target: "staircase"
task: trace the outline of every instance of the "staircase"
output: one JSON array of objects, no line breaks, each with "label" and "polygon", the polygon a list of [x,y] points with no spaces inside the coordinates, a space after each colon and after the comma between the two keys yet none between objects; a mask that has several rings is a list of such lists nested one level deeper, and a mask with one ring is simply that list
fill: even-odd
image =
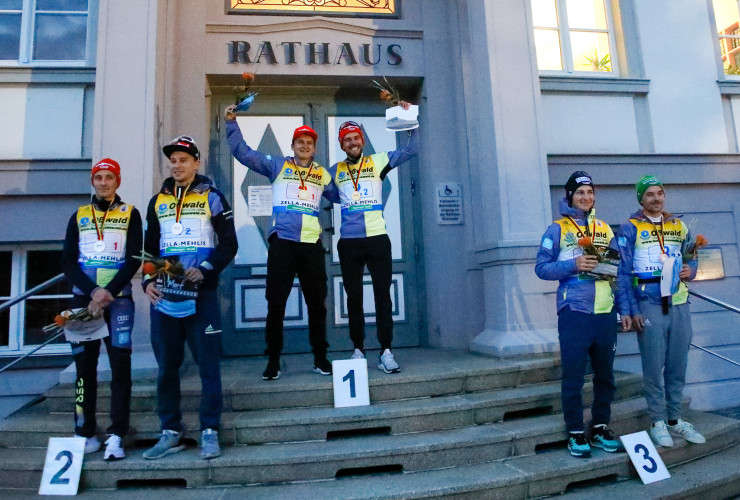
[{"label": "staircase", "polygon": [[[740,494],[740,446],[734,446],[740,438],[740,421],[689,410],[684,414],[707,438],[707,444],[692,445],[678,439],[675,448],[660,451],[674,478],[648,486],[641,486],[626,454],[609,454],[596,449],[591,459],[576,459],[567,454],[560,403],[559,358],[494,359],[464,352],[423,349],[397,349],[396,356],[404,371],[388,376],[375,368],[377,353],[368,354],[371,406],[334,409],[331,378],[311,373],[311,358],[306,355],[283,356],[282,377],[276,381],[261,381],[264,358],[226,359],[222,364],[225,409],[220,436],[223,456],[210,461],[201,460],[195,439],[188,450],[156,461],[143,460],[141,452],[157,440],[160,430],[156,413],[156,381],[135,381],[132,398],[132,430],[126,438],[127,459],[113,463],[103,462],[101,453],[86,456],[79,488],[84,498],[132,497],[159,492],[181,498],[190,491],[216,498],[354,499],[373,498],[534,498],[565,493],[576,498],[605,498],[646,497],[680,497],[725,498]],[[48,437],[72,435],[72,385],[54,386],[39,403],[0,421],[0,495],[31,496],[38,489]],[[646,429],[649,424],[641,391],[641,377],[619,372],[611,425],[618,435]],[[186,366],[182,383],[184,421],[192,438],[197,438],[200,384],[196,366]],[[110,400],[106,383],[99,388],[99,425],[105,428]],[[591,404],[591,383],[585,384],[585,403]]]}]

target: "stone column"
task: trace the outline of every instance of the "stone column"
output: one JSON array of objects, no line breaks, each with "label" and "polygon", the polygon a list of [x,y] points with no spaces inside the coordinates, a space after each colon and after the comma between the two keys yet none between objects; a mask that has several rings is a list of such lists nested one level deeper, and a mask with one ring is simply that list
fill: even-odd
[{"label": "stone column", "polygon": [[472,176],[478,176],[472,194],[475,215],[474,238],[477,263],[482,267],[485,316],[485,329],[469,344],[472,351],[501,356],[511,356],[556,351],[558,346],[552,297],[542,293],[552,288],[534,275],[534,262],[541,235],[552,220],[546,155],[541,145],[539,118],[540,90],[529,3],[518,0],[472,0],[458,4],[466,11],[460,18],[467,21],[467,33],[460,33],[468,42],[463,54],[468,140]]}]

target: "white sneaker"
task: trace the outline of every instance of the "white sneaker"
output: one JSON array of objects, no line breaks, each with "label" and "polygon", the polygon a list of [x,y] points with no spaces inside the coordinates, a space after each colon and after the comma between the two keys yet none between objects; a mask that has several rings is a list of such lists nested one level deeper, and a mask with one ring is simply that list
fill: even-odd
[{"label": "white sneaker", "polygon": [[666,421],[661,420],[654,423],[651,427],[649,431],[650,436],[654,443],[660,446],[665,447],[673,447],[674,443],[668,431]]},{"label": "white sneaker", "polygon": [[359,349],[355,348],[354,352],[351,357],[351,359],[365,359],[365,356],[363,352]]},{"label": "white sneaker", "polygon": [[695,429],[692,424],[679,418],[676,425],[668,425],[667,427],[669,432],[674,435],[684,438],[686,441],[697,444],[701,444],[706,443],[706,438],[698,432]]},{"label": "white sneaker", "polygon": [[[101,444],[99,440],[98,440],[96,436],[93,436],[86,439],[84,451],[84,454],[89,454],[97,452],[101,448]],[[75,437],[85,437],[83,436],[75,435]]]},{"label": "white sneaker", "polygon": [[111,461],[120,460],[125,458],[125,454],[121,437],[112,433],[105,442],[106,446],[104,457],[104,461]]},{"label": "white sneaker", "polygon": [[381,355],[378,364],[378,368],[386,373],[396,373],[400,372],[400,368],[395,360],[393,355],[389,349],[385,349]]}]

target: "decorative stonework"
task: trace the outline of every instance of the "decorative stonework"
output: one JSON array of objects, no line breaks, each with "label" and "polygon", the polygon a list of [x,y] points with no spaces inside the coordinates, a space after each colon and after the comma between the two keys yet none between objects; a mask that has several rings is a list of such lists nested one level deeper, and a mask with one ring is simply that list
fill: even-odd
[{"label": "decorative stonework", "polygon": [[313,14],[347,16],[376,17],[397,17],[400,0],[229,0],[228,14],[247,14],[251,13],[270,14]]}]

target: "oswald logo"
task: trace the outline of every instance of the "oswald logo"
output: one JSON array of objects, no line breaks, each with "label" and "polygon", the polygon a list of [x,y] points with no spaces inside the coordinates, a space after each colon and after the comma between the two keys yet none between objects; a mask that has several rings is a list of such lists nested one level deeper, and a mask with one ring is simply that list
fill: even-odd
[{"label": "oswald logo", "polygon": [[128,209],[127,204],[126,206],[125,204],[120,207],[120,211],[125,213]]},{"label": "oswald logo", "polygon": [[339,180],[340,179],[343,179],[346,175],[346,173],[344,172],[340,172],[338,175]]},{"label": "oswald logo", "polygon": [[159,205],[158,210],[160,212],[165,212],[167,209],[167,204],[165,203],[163,203]]},{"label": "oswald logo", "polygon": [[647,230],[643,230],[640,234],[641,239],[648,239],[650,236],[650,232]]},{"label": "oswald logo", "polygon": [[80,220],[80,224],[83,226],[89,225],[88,224],[90,223],[90,219],[86,217],[85,217]]},{"label": "oswald logo", "polygon": [[285,171],[285,175],[291,175],[293,174],[293,170],[290,168],[286,168]]}]

